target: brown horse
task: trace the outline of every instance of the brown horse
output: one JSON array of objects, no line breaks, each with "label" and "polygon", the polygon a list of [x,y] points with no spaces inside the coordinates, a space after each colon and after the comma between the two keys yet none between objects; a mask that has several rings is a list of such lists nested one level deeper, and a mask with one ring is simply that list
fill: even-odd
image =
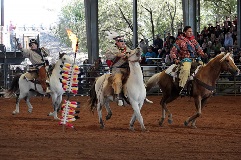
[{"label": "brown horse", "polygon": [[[205,65],[201,66],[200,68],[194,76],[191,82],[192,88],[191,86],[190,96],[194,98],[196,110],[197,112],[186,120],[183,125],[188,126],[190,121],[193,128],[196,128],[196,118],[201,115],[201,111],[204,106],[209,98],[213,95],[213,91],[215,90],[215,86],[216,82],[219,77],[220,73],[224,71],[227,71],[234,75],[238,75],[240,71],[234,62],[232,58],[229,53],[225,54],[226,53],[221,53],[211,60]],[[167,108],[167,103],[171,102],[179,97],[179,92],[180,94],[181,89],[178,85],[178,81],[177,77],[174,83],[173,78],[164,71],[161,72],[154,75],[147,81],[146,86],[146,90],[148,91],[154,86],[158,84],[163,94],[160,103],[162,107],[162,117],[160,121],[159,120],[159,125],[162,126],[165,118],[165,111],[168,115],[168,121],[170,125],[173,121],[171,112]]]},{"label": "brown horse", "polygon": [[90,83],[92,86],[93,82],[94,84],[95,78],[100,76],[100,72],[101,64],[99,60],[100,59],[98,59],[94,61],[94,65],[89,67],[90,68],[88,68],[86,73],[87,73],[86,77],[87,79],[87,83]]}]

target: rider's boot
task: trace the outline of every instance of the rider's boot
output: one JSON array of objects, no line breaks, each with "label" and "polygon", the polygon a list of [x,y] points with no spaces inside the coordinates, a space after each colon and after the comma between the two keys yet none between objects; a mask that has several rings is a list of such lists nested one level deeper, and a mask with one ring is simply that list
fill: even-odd
[{"label": "rider's boot", "polygon": [[187,94],[187,85],[185,85],[181,90],[179,94],[180,94],[181,97],[185,97]]}]

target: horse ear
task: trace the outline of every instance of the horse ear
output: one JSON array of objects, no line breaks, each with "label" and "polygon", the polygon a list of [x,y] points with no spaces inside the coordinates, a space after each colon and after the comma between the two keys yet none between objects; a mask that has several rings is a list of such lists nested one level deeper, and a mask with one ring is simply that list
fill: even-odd
[{"label": "horse ear", "polygon": [[59,59],[60,59],[66,54],[64,53],[60,53],[59,51]]},{"label": "horse ear", "polygon": [[[229,52],[225,55],[224,56],[220,61],[221,62],[225,60],[230,54],[230,52]],[[225,53],[224,52],[224,54],[225,54]]]}]

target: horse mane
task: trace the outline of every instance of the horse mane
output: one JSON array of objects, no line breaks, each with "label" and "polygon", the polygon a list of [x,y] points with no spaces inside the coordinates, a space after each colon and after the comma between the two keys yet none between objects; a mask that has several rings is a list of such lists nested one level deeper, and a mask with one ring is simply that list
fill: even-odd
[{"label": "horse mane", "polygon": [[56,63],[49,65],[48,72],[49,75],[52,75],[53,70],[55,67]]}]

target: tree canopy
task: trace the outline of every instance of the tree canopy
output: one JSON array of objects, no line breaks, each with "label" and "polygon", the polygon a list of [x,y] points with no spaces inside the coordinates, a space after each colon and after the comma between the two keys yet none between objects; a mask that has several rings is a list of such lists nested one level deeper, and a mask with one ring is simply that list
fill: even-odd
[{"label": "tree canopy", "polygon": [[[138,35],[139,39],[147,39],[150,46],[155,35],[160,34],[162,39],[169,32],[176,37],[177,30],[182,27],[183,21],[182,3],[181,0],[138,0]],[[106,38],[105,31],[113,30],[125,36],[128,45],[132,47],[133,27],[133,0],[115,0],[111,1],[107,0],[98,0],[98,16],[99,38],[99,43],[100,49],[105,50],[111,41]],[[79,39],[79,46],[81,51],[87,51],[86,38],[86,28],[85,15],[84,0],[71,0],[68,4],[61,9],[61,13],[59,17],[59,22],[55,30],[55,34],[61,39],[63,43],[70,45],[70,41],[67,36],[66,29],[70,29],[76,34]],[[228,15],[231,18],[237,14],[237,0],[200,0],[201,7],[201,29],[210,23],[215,25],[216,21],[222,23]]]}]

